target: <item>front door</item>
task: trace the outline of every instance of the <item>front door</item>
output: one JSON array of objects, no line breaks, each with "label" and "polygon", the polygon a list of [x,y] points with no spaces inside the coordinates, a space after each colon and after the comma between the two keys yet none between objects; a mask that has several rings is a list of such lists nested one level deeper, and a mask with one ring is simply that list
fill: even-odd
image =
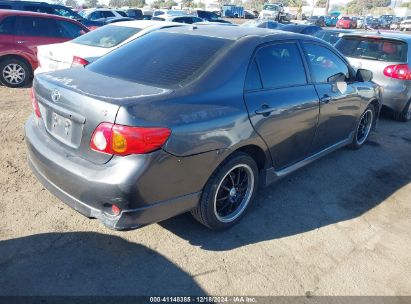
[{"label": "front door", "polygon": [[320,113],[317,133],[313,142],[312,153],[316,153],[345,140],[349,139],[354,131],[358,115],[360,109],[361,99],[355,87],[351,82],[352,77],[350,69],[345,61],[333,51],[326,46],[312,43],[305,43],[303,47],[309,66],[312,78],[320,100]]},{"label": "front door", "polygon": [[273,165],[276,170],[284,168],[305,158],[309,152],[315,134],[317,121],[319,113],[319,101],[314,85],[308,83],[298,43],[291,42],[285,43],[281,42],[264,46],[258,49],[249,69],[246,82],[244,95],[250,119],[257,133],[263,138],[270,150],[273,161]]}]

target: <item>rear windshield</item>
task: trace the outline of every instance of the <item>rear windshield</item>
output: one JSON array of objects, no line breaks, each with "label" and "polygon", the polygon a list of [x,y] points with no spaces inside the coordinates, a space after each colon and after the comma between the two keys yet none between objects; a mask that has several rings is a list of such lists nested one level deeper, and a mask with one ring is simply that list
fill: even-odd
[{"label": "rear windshield", "polygon": [[355,37],[344,37],[338,41],[335,47],[346,56],[349,57],[391,62],[407,62],[407,44],[404,42],[393,40],[388,39]]},{"label": "rear windshield", "polygon": [[319,38],[329,43],[330,44],[334,45],[340,38],[339,36],[340,34],[339,32],[335,32],[324,30],[323,31],[319,31],[314,34],[314,36]]},{"label": "rear windshield", "polygon": [[78,44],[92,46],[96,47],[109,48],[116,46],[140,31],[142,30],[138,28],[125,27],[123,26],[106,25],[79,37],[71,41],[72,42]]},{"label": "rear windshield", "polygon": [[165,88],[176,88],[185,84],[204,71],[209,64],[220,52],[224,48],[230,44],[230,40],[219,38],[162,32],[153,32],[133,41],[101,58],[88,66],[89,70],[108,76],[158,87]]},{"label": "rear windshield", "polygon": [[231,40],[211,37],[159,32],[153,32],[133,41],[101,58],[93,63],[87,66],[91,71],[108,76],[158,87],[163,88],[176,88],[182,86],[204,71],[215,58],[225,47],[231,43]]}]

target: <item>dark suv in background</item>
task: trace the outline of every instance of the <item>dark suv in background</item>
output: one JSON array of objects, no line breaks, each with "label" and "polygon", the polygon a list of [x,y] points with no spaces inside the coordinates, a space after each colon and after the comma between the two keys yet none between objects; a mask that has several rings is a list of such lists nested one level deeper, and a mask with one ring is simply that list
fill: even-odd
[{"label": "dark suv in background", "polygon": [[126,13],[128,17],[138,20],[142,20],[146,18],[145,17],[142,11],[143,10],[137,9],[128,9],[124,12]]},{"label": "dark suv in background", "polygon": [[84,18],[77,13],[66,7],[62,5],[50,4],[45,2],[25,1],[0,1],[0,10],[6,10],[4,9],[13,10],[29,11],[57,15],[75,20],[83,24],[90,29],[94,29],[95,28],[103,25],[101,22],[91,21]]}]

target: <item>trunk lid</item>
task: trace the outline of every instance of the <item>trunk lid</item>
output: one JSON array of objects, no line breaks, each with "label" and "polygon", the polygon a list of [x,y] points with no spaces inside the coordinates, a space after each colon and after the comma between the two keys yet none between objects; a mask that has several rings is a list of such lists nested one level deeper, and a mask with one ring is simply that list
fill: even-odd
[{"label": "trunk lid", "polygon": [[90,62],[103,55],[110,51],[112,49],[106,49],[102,48],[78,44],[69,42],[54,44],[38,46],[38,52],[37,54],[40,66],[46,71],[53,71],[63,69],[70,68],[73,60],[73,56],[77,56],[87,60]]},{"label": "trunk lid", "polygon": [[40,108],[42,122],[49,136],[67,151],[67,156],[77,156],[98,164],[106,163],[111,159],[112,155],[97,152],[90,149],[90,142],[93,132],[100,123],[105,122],[115,123],[117,112],[123,104],[133,101],[138,101],[163,92],[165,90],[112,78],[95,73],[83,68],[74,68],[47,74],[37,75],[33,84],[34,92]]}]

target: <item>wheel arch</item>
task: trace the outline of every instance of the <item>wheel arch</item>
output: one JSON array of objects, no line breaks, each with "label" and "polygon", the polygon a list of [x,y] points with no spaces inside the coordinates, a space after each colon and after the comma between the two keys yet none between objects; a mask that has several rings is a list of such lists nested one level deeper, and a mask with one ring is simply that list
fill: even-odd
[{"label": "wheel arch", "polygon": [[5,55],[1,55],[0,58],[0,63],[1,63],[8,59],[14,59],[21,60],[27,65],[30,70],[30,77],[34,76],[33,71],[34,73],[32,65],[28,59],[21,55],[17,54],[7,54]]},{"label": "wheel arch", "polygon": [[381,104],[378,100],[374,98],[375,99],[370,100],[367,107],[371,105],[375,108],[374,109],[375,116],[372,128],[375,129],[379,115],[380,115],[381,108]]}]

